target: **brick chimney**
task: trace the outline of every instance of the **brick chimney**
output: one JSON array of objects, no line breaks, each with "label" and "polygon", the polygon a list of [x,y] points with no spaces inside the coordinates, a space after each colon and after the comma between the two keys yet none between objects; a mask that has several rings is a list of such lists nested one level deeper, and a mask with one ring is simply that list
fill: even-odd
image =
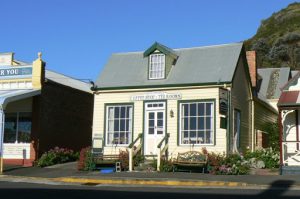
[{"label": "brick chimney", "polygon": [[246,53],[247,63],[248,61],[249,70],[252,86],[252,87],[256,87],[257,79],[257,69],[256,62],[257,64],[256,59],[256,52],[254,51],[247,51]]}]

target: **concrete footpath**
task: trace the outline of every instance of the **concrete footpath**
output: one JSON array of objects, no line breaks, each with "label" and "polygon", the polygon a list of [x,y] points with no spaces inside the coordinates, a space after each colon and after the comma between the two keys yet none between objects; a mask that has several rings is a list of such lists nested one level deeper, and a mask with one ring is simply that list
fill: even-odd
[{"label": "concrete footpath", "polygon": [[277,175],[239,175],[235,176],[229,175],[215,175],[198,173],[176,172],[168,172],[170,173],[162,172],[124,172],[103,174],[98,171],[90,172],[76,171],[76,163],[66,163],[68,164],[58,165],[46,168],[30,167],[26,168],[18,167],[6,167],[4,173],[0,177],[0,181],[11,181],[54,184],[59,183],[85,185],[110,185],[149,186],[163,186],[186,187],[229,187],[233,188],[238,187],[245,187],[268,188],[272,187],[279,188],[283,188],[292,187],[300,189],[300,175],[287,175],[283,176]]}]

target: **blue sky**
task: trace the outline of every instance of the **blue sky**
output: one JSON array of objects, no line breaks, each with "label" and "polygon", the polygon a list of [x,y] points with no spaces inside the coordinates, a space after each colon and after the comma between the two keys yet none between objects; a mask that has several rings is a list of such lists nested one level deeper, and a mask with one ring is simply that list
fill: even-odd
[{"label": "blue sky", "polygon": [[41,51],[44,59],[47,63],[47,68],[79,79],[90,79],[95,80],[111,54],[115,52],[144,51],[153,43],[157,41],[171,48],[181,48],[237,42],[250,38],[255,34],[260,22],[296,0],[161,0],[144,1],[140,0],[37,0],[0,0],[0,7],[1,26],[0,31],[0,52],[15,52],[15,59],[32,62],[37,56],[37,52]]}]

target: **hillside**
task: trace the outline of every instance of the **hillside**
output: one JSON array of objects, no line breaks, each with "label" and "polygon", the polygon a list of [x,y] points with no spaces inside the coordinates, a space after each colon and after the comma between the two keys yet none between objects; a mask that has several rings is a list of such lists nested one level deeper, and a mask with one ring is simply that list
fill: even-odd
[{"label": "hillside", "polygon": [[276,13],[272,14],[272,16],[267,19],[262,21],[260,26],[258,29],[256,34],[249,40],[245,41],[246,49],[249,50],[254,50],[257,52],[258,60],[258,65],[260,68],[267,67],[281,67],[286,66],[290,67],[294,69],[300,69],[300,3],[294,3],[283,9]]}]

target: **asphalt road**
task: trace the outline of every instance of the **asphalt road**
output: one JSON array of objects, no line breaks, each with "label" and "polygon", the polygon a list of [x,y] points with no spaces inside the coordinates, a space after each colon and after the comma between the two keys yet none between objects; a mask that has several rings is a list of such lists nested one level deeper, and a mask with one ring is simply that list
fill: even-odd
[{"label": "asphalt road", "polygon": [[293,199],[300,198],[300,190],[292,190],[287,187],[280,189],[268,189],[266,190],[258,188],[254,189],[238,189],[240,188],[230,189],[194,188],[179,188],[157,187],[138,187],[128,186],[124,187],[114,186],[107,186],[99,185],[95,186],[81,185],[82,186],[74,185],[57,185],[35,184],[15,182],[0,182],[0,198],[11,199],[15,198],[30,199],[69,199],[82,198],[86,199],[93,198],[112,199],[116,198],[121,199],[132,199],[136,198],[149,199],[171,199],[175,198],[192,199],[201,198],[220,199],[224,198],[229,199],[234,199],[239,198],[248,199],[253,198],[260,199],[273,198],[271,199],[284,198]]}]

